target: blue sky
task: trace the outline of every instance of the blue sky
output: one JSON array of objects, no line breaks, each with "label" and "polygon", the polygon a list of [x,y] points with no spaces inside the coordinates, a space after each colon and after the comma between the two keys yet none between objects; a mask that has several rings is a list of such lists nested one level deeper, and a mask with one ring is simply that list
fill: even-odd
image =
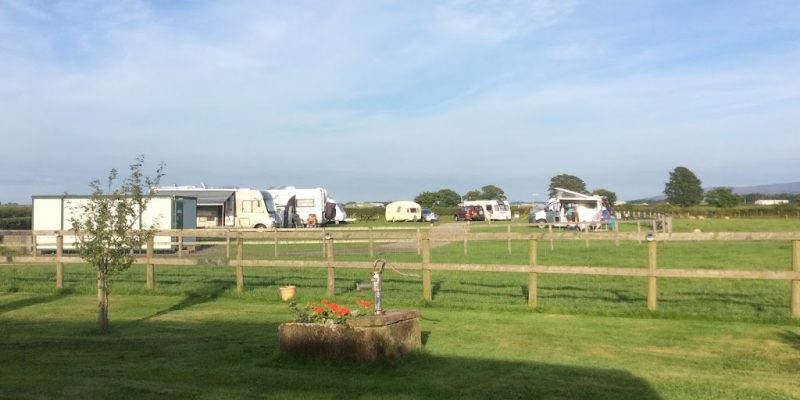
[{"label": "blue sky", "polygon": [[112,166],[122,170],[141,153],[145,155],[151,171],[162,161],[167,165],[163,183],[266,188],[271,186],[324,187],[339,201],[411,199],[421,192],[449,188],[461,193],[489,184],[501,187],[512,201],[543,200],[551,177],[564,173],[581,177],[590,189],[603,188],[615,191],[622,200],[661,194],[670,171],[681,165],[693,170],[705,187],[800,182],[800,2],[790,1],[376,1],[2,1],[0,8],[0,202],[28,203],[32,195],[88,193],[90,180],[105,177]]}]

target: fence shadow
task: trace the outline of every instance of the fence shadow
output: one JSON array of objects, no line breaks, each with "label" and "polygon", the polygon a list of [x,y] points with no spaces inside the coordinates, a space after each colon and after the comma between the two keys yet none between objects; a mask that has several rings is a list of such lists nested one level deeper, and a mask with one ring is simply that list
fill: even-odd
[{"label": "fence shadow", "polygon": [[782,341],[789,345],[796,350],[800,352],[800,334],[789,330],[785,330],[779,334]]},{"label": "fence shadow", "polygon": [[59,293],[55,294],[46,296],[34,296],[29,298],[23,299],[18,300],[3,304],[0,304],[0,314],[10,312],[21,309],[26,307],[38,305],[55,301],[61,298],[68,293]]}]

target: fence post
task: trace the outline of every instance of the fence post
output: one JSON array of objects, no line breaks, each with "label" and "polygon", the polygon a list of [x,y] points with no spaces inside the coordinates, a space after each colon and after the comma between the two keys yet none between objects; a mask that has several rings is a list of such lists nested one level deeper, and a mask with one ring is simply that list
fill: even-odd
[{"label": "fence post", "polygon": [[326,240],[329,236],[330,235],[326,232],[326,228],[323,227],[322,231],[323,235],[322,245],[321,247],[322,255],[323,257],[327,257],[327,249]]},{"label": "fence post", "polygon": [[242,237],[241,232],[237,232],[237,249],[236,272],[236,278],[237,292],[242,293],[244,289],[243,264],[243,255],[244,241]]},{"label": "fence post", "polygon": [[512,248],[511,231],[511,227],[510,223],[507,227],[507,231],[508,237],[507,241],[508,245],[508,254],[511,255],[512,255]]},{"label": "fence post", "polygon": [[[538,305],[538,277],[536,272],[531,271],[529,274],[528,293],[528,304],[530,308],[536,308]],[[537,267],[537,240],[532,238],[529,241],[529,267]]]},{"label": "fence post", "polygon": [[430,304],[432,301],[432,285],[430,263],[430,239],[427,237],[422,240],[422,256],[423,290],[423,299],[426,304]]},{"label": "fence post", "polygon": [[229,259],[230,259],[230,240],[231,242],[230,234],[230,230],[226,230],[226,235],[225,233],[226,239],[226,258]]},{"label": "fence post", "polygon": [[464,257],[468,255],[468,239],[466,235],[467,234],[469,233],[469,229],[470,221],[467,221],[465,225],[464,224],[465,229],[464,230],[465,236],[463,246]]},{"label": "fence post", "polygon": [[655,274],[657,263],[657,247],[656,242],[653,237],[648,236],[648,286],[647,303],[649,311],[656,311],[657,307],[657,283]]},{"label": "fence post", "polygon": [[334,258],[333,237],[329,234],[325,234],[324,238],[325,238],[327,265],[327,282],[326,295],[330,297],[334,296],[335,292],[335,281],[334,262]]},{"label": "fence post", "polygon": [[419,255],[421,255],[421,250],[422,252],[421,245],[421,234],[419,226],[416,231],[417,243],[416,241],[417,253]]},{"label": "fence post", "polygon": [[370,226],[368,231],[369,237],[369,255],[370,259],[374,258],[374,244],[373,231],[373,227]]},{"label": "fence post", "polygon": [[182,232],[179,232],[178,235],[178,257],[179,259],[182,258],[183,244],[183,237]]},{"label": "fence post", "polygon": [[637,220],[637,233],[638,243],[641,244],[641,220]]},{"label": "fence post", "polygon": [[[792,302],[791,311],[793,319],[800,319],[800,280],[792,280]],[[800,272],[800,241],[796,240],[793,243],[793,272]]]},{"label": "fence post", "polygon": [[63,263],[63,236],[60,232],[56,237],[56,289],[63,289],[64,268]]},{"label": "fence post", "polygon": [[154,237],[150,236],[147,241],[146,254],[146,287],[149,289],[153,289],[155,285],[155,274],[153,261],[154,249]]},{"label": "fence post", "polygon": [[274,256],[277,258],[279,256],[278,243],[278,238],[277,231],[273,231],[274,239]]},{"label": "fence post", "polygon": [[550,250],[553,251],[554,251],[554,241],[552,235],[553,231],[552,230],[553,227],[551,222],[549,225],[548,223],[548,231],[550,235],[551,233],[550,240]]}]

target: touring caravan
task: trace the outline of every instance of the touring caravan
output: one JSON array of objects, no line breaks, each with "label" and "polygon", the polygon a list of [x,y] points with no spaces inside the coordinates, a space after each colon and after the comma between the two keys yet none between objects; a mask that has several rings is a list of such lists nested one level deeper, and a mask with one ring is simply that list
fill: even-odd
[{"label": "touring caravan", "polygon": [[[292,186],[267,190],[272,197],[277,211],[282,221],[282,227],[295,227],[323,225],[330,223],[339,223],[346,222],[347,216],[343,208],[333,199],[329,197],[326,188],[296,188]],[[286,209],[290,205],[295,208],[292,213],[288,213]],[[296,222],[291,220],[294,215],[300,219]]]},{"label": "touring caravan", "polygon": [[207,188],[191,186],[179,186],[174,187],[160,187],[155,189],[157,193],[178,196],[193,197],[197,199],[197,226],[203,228],[219,228],[223,227],[242,228],[271,228],[277,225],[278,217],[271,195],[266,191],[243,188]]},{"label": "touring caravan", "polygon": [[385,212],[385,220],[390,222],[407,221],[421,221],[421,205],[412,201],[396,201],[391,203],[387,204]]},{"label": "touring caravan", "polygon": [[[565,225],[570,223],[583,224],[601,221],[602,217],[603,203],[604,197],[595,195],[588,195],[561,188],[556,188],[556,196],[548,200],[546,206],[541,210],[535,213],[529,218],[529,222],[538,224],[541,228],[548,224],[554,224]],[[570,208],[573,210],[574,216],[572,221],[568,221],[567,213]]]},{"label": "touring caravan", "polygon": [[[32,230],[37,231],[63,231],[72,229],[72,218],[81,219],[84,212],[84,208],[91,200],[91,196],[63,195],[59,196],[32,196]],[[196,199],[185,196],[157,195],[151,198],[140,219],[142,226],[147,229],[194,229],[196,218]],[[36,249],[41,250],[56,250],[56,235],[38,235],[36,239]],[[169,236],[155,236],[154,241],[154,250],[168,250],[172,249],[173,238]],[[63,235],[63,245],[65,250],[75,250],[76,239],[74,235]],[[191,241],[194,238],[184,238],[184,242]]]},{"label": "touring caravan", "polygon": [[504,200],[475,200],[473,201],[465,201],[463,205],[466,206],[480,206],[484,209],[485,218],[488,220],[506,220],[510,221],[512,217],[509,202]]}]

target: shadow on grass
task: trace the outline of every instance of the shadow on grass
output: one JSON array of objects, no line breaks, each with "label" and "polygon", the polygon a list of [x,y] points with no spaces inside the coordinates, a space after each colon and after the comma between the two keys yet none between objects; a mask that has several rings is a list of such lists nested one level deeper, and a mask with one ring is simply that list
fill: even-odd
[{"label": "shadow on grass", "polygon": [[171,312],[183,310],[200,304],[215,301],[221,294],[235,286],[233,286],[226,282],[215,282],[215,283],[204,286],[196,290],[188,291],[184,299],[180,302],[166,309],[162,310],[140,320],[145,321]]},{"label": "shadow on grass", "polygon": [[795,350],[800,351],[800,334],[789,330],[785,330],[779,334],[780,338],[787,344],[794,348]]},{"label": "shadow on grass", "polygon": [[[311,398],[348,399],[626,399],[653,400],[661,399],[648,382],[625,371],[551,364],[540,362],[491,359],[491,348],[484,358],[433,355],[424,350],[413,353],[403,359],[358,365],[292,359],[278,353],[277,322],[185,322],[148,320],[118,322],[113,333],[106,335],[87,335],[83,324],[60,321],[48,321],[46,330],[38,324],[11,324],[6,335],[0,338],[0,347],[5,348],[3,358],[16,360],[13,367],[0,376],[0,397],[30,397],[142,399],[155,398]],[[435,333],[425,332],[425,343]],[[536,349],[519,349],[521,355]],[[180,304],[184,307],[192,305],[192,300]]]},{"label": "shadow on grass", "polygon": [[0,314],[10,312],[31,306],[52,302],[64,297],[67,293],[60,293],[47,296],[36,296],[11,302],[4,304],[0,304]]}]

